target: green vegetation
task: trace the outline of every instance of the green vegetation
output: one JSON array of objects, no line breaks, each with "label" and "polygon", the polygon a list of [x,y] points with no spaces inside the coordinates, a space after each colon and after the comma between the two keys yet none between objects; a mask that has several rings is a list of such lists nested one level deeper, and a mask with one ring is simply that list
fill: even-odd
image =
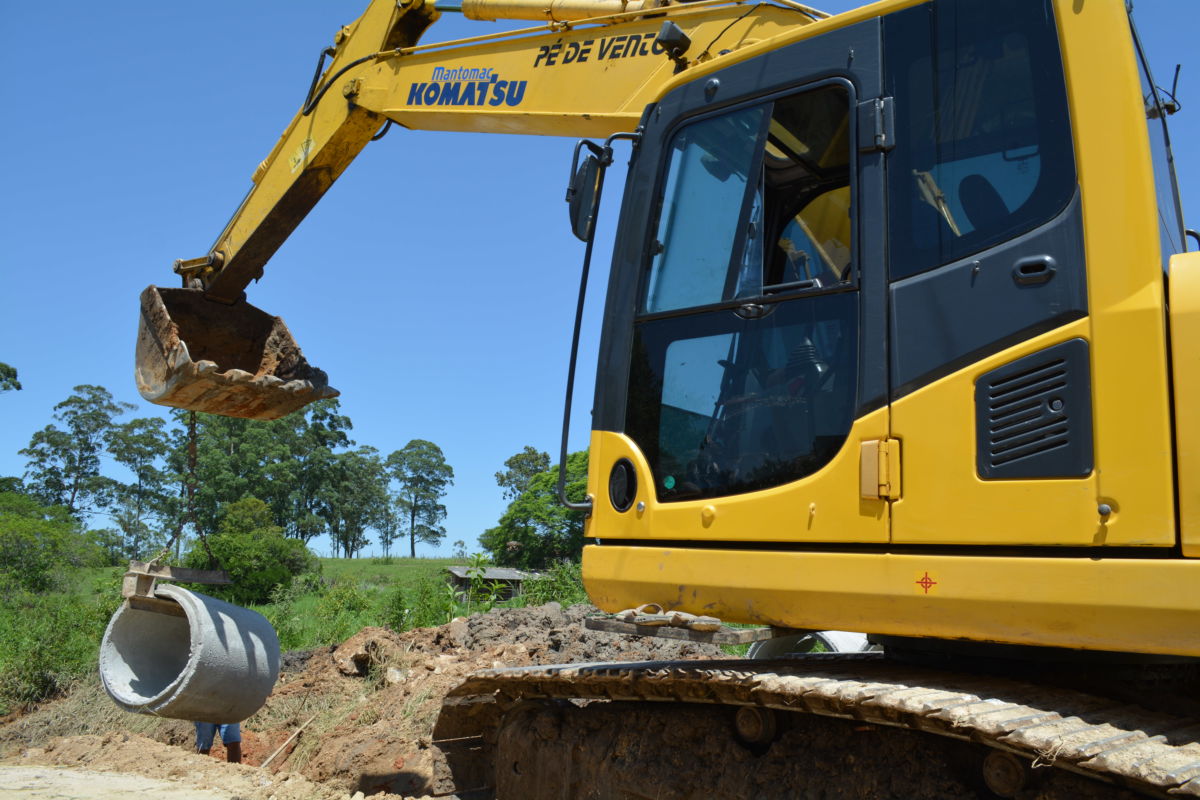
[{"label": "green vegetation", "polygon": [[[51,409],[52,422],[34,433],[20,453],[26,460],[24,475],[0,478],[0,491],[28,494],[44,506],[61,506],[84,527],[101,517],[111,521],[89,535],[111,562],[150,558],[167,543],[216,532],[228,505],[252,496],[265,503],[283,536],[306,544],[320,535],[328,535],[335,553],[352,558],[377,539],[387,557],[393,542],[403,535],[410,539],[409,555],[415,558],[417,543],[438,544],[447,534],[441,524],[447,513],[440,501],[453,481],[453,471],[437,444],[417,438],[387,456],[370,446],[358,446],[348,437],[353,425],[334,399],[317,402],[281,419],[268,421],[237,419],[180,411],[168,415],[123,419],[136,406],[116,399],[105,387],[84,384]],[[19,390],[15,371],[0,363],[0,391]]]},{"label": "green vegetation", "polygon": [[482,578],[484,569],[491,564],[485,556],[477,554],[468,560],[469,574],[474,573],[468,592],[458,592],[444,579],[444,567],[464,563],[458,559],[386,559],[356,560],[320,559],[321,574],[307,573],[294,578],[290,584],[276,588],[269,603],[254,607],[272,622],[286,651],[337,643],[365,626],[386,626],[398,631],[444,624],[455,618],[499,607],[538,605],[555,600],[565,606],[586,601],[579,564],[564,562],[554,566],[540,578],[527,582],[521,595],[510,600],[499,600],[502,587]]},{"label": "green vegetation", "polygon": [[22,387],[18,379],[18,373],[16,368],[0,361],[0,393],[12,390],[21,390]]},{"label": "green vegetation", "polygon": [[[152,557],[171,545],[177,560],[186,541],[217,534],[230,505],[254,497],[270,510],[271,528],[302,545],[327,534],[334,553],[352,559],[375,541],[389,559],[393,543],[407,537],[409,557],[416,557],[418,543],[437,545],[447,538],[443,500],[455,476],[438,444],[418,438],[386,456],[371,446],[358,446],[348,437],[353,425],[334,399],[321,401],[276,421],[246,420],[180,411],[167,415],[124,419],[136,406],[117,399],[103,386],[82,384],[51,410],[52,422],[34,433],[21,454],[27,459],[23,476],[0,476],[0,491],[29,495],[43,508],[62,507],[109,564]],[[478,534],[482,547],[498,565],[541,570],[561,560],[580,560],[584,514],[560,506],[557,496],[557,467],[546,453],[527,445],[505,461],[494,477],[509,505],[495,527]],[[568,455],[566,495],[577,502],[586,496],[587,453]],[[0,375],[7,390],[19,389],[13,369]],[[455,555],[466,556],[465,538],[454,542]],[[261,600],[279,580],[254,593]]]},{"label": "green vegetation", "polygon": [[[447,534],[441,523],[446,517],[446,509],[439,501],[453,483],[453,469],[446,463],[441,449],[434,443],[420,439],[410,441],[404,448],[391,454],[387,460],[387,469],[400,488],[395,504],[407,526],[410,543],[410,557],[416,558],[416,541],[438,544]],[[388,555],[391,542],[389,537],[381,535],[381,541]]]},{"label": "green vegetation", "polygon": [[199,591],[239,604],[266,603],[278,588],[290,584],[294,577],[313,571],[319,566],[317,559],[300,540],[284,537],[282,528],[275,525],[269,507],[258,498],[248,497],[226,506],[217,533],[195,543],[184,560],[184,566],[201,569],[217,566],[227,571],[233,583],[227,586],[195,587]]},{"label": "green vegetation", "polygon": [[439,576],[446,566],[466,564],[467,558],[421,558],[415,559],[395,557],[387,558],[357,559],[319,558],[319,572],[324,579],[331,582],[346,580],[355,580],[365,585],[380,587],[397,584],[410,589],[427,576]]},{"label": "green vegetation", "polygon": [[[124,561],[154,559],[192,567],[225,569],[233,579],[232,585],[193,588],[261,611],[275,624],[285,650],[332,644],[371,624],[400,630],[433,625],[496,606],[584,601],[578,565],[583,541],[583,514],[563,508],[557,501],[557,469],[547,454],[528,446],[508,459],[494,477],[509,505],[496,526],[478,536],[488,555],[466,556],[471,530],[453,544],[456,559],[415,560],[418,543],[437,544],[446,539],[444,498],[455,474],[436,443],[416,438],[388,455],[350,440],[351,422],[335,400],[324,400],[279,420],[255,421],[184,412],[128,419],[135,406],[114,398],[104,386],[79,385],[47,414],[53,421],[34,433],[21,454],[27,461],[22,476],[0,476],[0,714],[56,695],[95,668],[98,642],[118,602]],[[501,602],[504,586],[483,578],[490,564],[546,570],[545,578],[529,583],[523,596]],[[587,453],[567,457],[567,495],[578,502],[586,495]],[[445,582],[441,569],[451,563],[469,565],[469,589],[457,591]],[[306,545],[324,534],[342,559],[317,559]],[[0,392],[21,390],[15,369],[0,363]],[[382,546],[383,558],[355,559],[374,540]],[[392,558],[391,546],[406,537],[410,559]]]},{"label": "green vegetation", "polygon": [[558,602],[564,606],[589,602],[583,587],[581,563],[562,560],[554,565],[540,577],[527,583],[524,588],[526,601],[530,605],[539,605],[553,601]]},{"label": "green vegetation", "polygon": [[[560,504],[557,497],[558,465],[547,466],[550,457],[528,448],[506,461],[507,472],[496,474],[497,482],[512,501],[496,526],[482,533],[479,538],[480,544],[499,565],[529,569],[542,569],[564,560],[577,561],[582,557],[584,512],[568,509]],[[568,454],[566,492],[568,499],[580,503],[587,495],[588,455],[586,451]]]},{"label": "green vegetation", "polygon": [[0,492],[0,596],[14,591],[45,592],[61,586],[65,568],[99,562],[103,558],[97,547],[84,535],[81,525],[61,506],[43,506],[32,497],[14,492]]},{"label": "green vegetation", "polygon": [[65,580],[73,578],[80,583],[69,590],[38,594],[30,592],[9,592],[0,601],[0,714],[6,714],[15,709],[61,693],[85,675],[95,670],[98,645],[109,618],[120,601],[120,569],[93,570],[76,568],[62,571],[58,578]]}]

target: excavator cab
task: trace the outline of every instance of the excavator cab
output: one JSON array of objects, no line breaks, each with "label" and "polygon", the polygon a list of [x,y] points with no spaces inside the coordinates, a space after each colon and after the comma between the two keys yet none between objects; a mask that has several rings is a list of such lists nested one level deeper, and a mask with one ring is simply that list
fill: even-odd
[{"label": "excavator cab", "polygon": [[136,381],[141,395],[148,401],[169,406],[244,418],[267,420],[280,418],[314,401],[339,395],[328,383],[326,373],[308,363],[281,318],[270,315],[243,300],[230,306],[206,298],[203,289],[165,289],[151,285],[142,292],[136,359]]}]

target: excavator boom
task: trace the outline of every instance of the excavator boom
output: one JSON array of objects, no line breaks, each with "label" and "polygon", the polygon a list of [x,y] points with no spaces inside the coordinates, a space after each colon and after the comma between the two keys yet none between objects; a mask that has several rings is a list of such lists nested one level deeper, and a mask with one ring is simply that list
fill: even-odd
[{"label": "excavator boom", "polygon": [[[149,287],[143,294],[137,361],[137,384],[146,400],[185,409],[270,420],[334,393],[322,372],[308,365],[282,321],[246,304],[243,289],[262,276],[267,261],[364,147],[389,123],[412,129],[600,137],[636,127],[646,106],[683,77],[677,73],[827,16],[799,4],[772,5],[710,0],[685,4],[647,0],[558,0],[550,5],[512,0],[471,0],[453,9],[473,18],[549,20],[538,27],[430,45],[418,45],[419,38],[442,13],[432,1],[374,0],[360,19],[337,32],[331,64],[315,80],[306,101],[252,177],[253,187],[206,255],[174,264],[184,288],[167,293]],[[666,20],[695,44],[686,56],[658,36]]]}]

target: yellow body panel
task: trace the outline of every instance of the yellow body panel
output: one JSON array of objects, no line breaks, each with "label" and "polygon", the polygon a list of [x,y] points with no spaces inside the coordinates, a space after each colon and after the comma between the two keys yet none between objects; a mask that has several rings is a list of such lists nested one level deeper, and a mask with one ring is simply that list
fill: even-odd
[{"label": "yellow body panel", "polygon": [[[650,467],[634,442],[622,434],[599,431],[592,432],[589,468],[589,492],[596,500],[586,536],[621,539],[799,542],[843,542],[882,543],[887,541],[888,504],[885,500],[863,498],[860,494],[860,442],[887,437],[887,411],[879,410],[856,420],[845,443],[829,465],[815,475],[776,488],[734,496],[681,502],[659,503],[653,495]],[[618,514],[608,500],[608,476],[619,458],[628,458],[637,468],[638,492],[633,508]]]},{"label": "yellow body panel", "polygon": [[893,542],[975,545],[1018,544],[1054,545],[1135,544],[1169,544],[1169,540],[1142,541],[1140,532],[1127,536],[1121,508],[1103,522],[1096,508],[1102,500],[1096,473],[1081,479],[1033,480],[982,480],[976,470],[975,380],[978,376],[1011,361],[1069,339],[1087,336],[1089,322],[1082,320],[1021,343],[914,392],[892,404],[892,435],[903,441],[904,496],[893,504]]},{"label": "yellow body panel", "polygon": [[1173,363],[1173,384],[1180,529],[1183,555],[1200,558],[1200,349],[1197,345],[1200,340],[1200,251],[1173,256],[1170,262],[1170,315]]},{"label": "yellow body panel", "polygon": [[802,628],[853,630],[880,634],[977,640],[1084,649],[1200,656],[1200,561],[1147,559],[1045,558],[695,549],[607,546],[587,546],[584,551],[584,577],[592,601],[607,612],[655,601],[667,608],[718,616],[724,620]]},{"label": "yellow body panel", "polygon": [[1087,261],[1095,454],[1099,498],[1117,510],[1102,544],[1172,544],[1176,543],[1163,277],[1159,247],[1155,197],[1148,132],[1126,10],[1123,3],[1056,0],[1083,209]]}]

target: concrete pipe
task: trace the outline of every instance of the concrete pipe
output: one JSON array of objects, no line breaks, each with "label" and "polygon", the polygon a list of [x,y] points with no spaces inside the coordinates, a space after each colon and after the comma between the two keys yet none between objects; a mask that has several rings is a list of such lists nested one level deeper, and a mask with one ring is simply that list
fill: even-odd
[{"label": "concrete pipe", "polygon": [[268,621],[259,613],[165,583],[155,587],[156,598],[175,602],[183,615],[141,610],[124,603],[112,617],[102,640],[99,661],[100,677],[109,696],[125,710],[171,718],[218,723],[241,722],[263,706],[279,675],[280,651],[277,635]]}]

